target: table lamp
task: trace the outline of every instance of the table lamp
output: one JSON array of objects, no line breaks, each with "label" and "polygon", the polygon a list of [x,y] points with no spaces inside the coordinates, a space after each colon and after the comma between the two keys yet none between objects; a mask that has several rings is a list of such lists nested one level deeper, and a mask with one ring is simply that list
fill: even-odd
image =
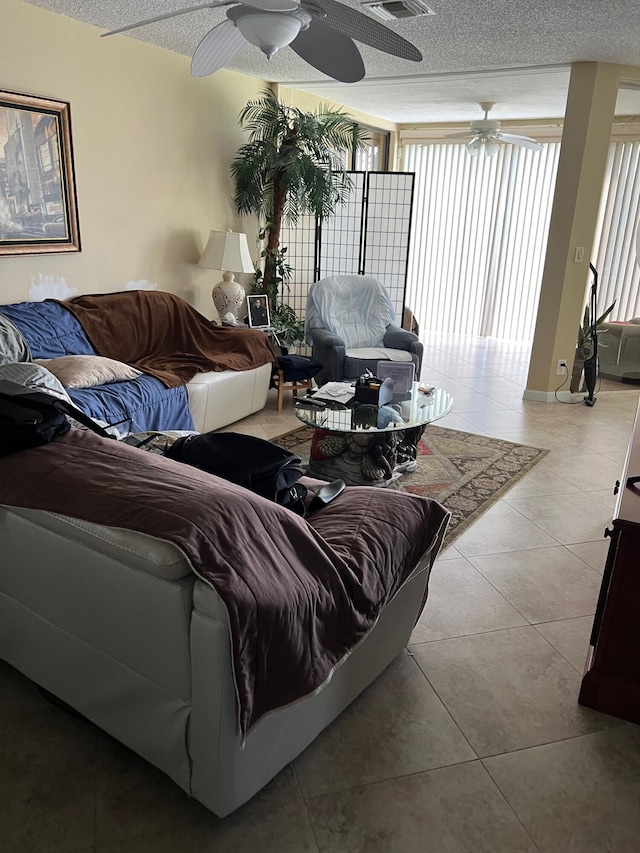
[{"label": "table lamp", "polygon": [[234,272],[253,273],[255,269],[249,251],[246,234],[229,231],[211,231],[206,247],[198,263],[202,267],[219,270],[226,270],[223,275],[223,280],[215,285],[212,291],[213,302],[221,318],[230,313],[237,319],[246,296],[244,287],[234,279]]}]

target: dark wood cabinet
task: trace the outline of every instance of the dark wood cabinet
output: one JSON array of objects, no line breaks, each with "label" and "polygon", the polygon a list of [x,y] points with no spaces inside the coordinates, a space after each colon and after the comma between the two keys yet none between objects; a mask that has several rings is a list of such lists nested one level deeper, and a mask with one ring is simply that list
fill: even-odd
[{"label": "dark wood cabinet", "polygon": [[634,477],[640,478],[640,409],[639,405],[620,483],[612,527],[604,532],[611,539],[590,641],[590,650],[579,696],[579,703],[635,723],[640,723],[640,482],[632,483]]}]

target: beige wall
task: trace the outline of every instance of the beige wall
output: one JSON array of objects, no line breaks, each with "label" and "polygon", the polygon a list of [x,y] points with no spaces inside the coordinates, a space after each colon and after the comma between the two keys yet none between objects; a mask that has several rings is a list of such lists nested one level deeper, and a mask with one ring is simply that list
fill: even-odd
[{"label": "beige wall", "polygon": [[241,107],[264,86],[262,81],[227,71],[199,80],[189,76],[189,58],[122,36],[99,39],[101,30],[14,0],[2,0],[0,31],[0,89],[70,101],[82,252],[64,255],[0,257],[0,303],[29,299],[32,282],[62,280],[78,293],[105,292],[124,289],[128,282],[146,280],[182,296],[211,317],[210,287],[221,278],[220,273],[195,266],[211,229],[238,229],[240,223],[234,212],[229,164],[245,136],[236,123]]}]

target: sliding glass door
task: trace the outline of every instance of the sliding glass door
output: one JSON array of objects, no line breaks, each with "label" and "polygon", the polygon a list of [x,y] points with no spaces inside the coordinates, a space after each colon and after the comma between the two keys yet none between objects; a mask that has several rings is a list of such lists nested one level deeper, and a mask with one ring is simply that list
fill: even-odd
[{"label": "sliding glass door", "polygon": [[510,145],[502,145],[495,157],[469,156],[463,144],[430,143],[404,145],[403,168],[416,173],[414,212],[406,302],[415,314],[421,329],[528,341],[533,337],[559,153],[560,143],[545,143],[542,151],[536,152]]}]

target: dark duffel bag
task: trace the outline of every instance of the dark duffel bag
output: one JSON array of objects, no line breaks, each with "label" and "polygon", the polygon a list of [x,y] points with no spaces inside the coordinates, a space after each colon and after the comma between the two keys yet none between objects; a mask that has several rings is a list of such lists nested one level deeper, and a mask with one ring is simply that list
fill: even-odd
[{"label": "dark duffel bag", "polygon": [[306,487],[298,482],[304,471],[300,457],[264,439],[232,432],[212,432],[179,437],[166,451],[166,456],[208,472],[244,487],[301,515],[305,514]]}]

